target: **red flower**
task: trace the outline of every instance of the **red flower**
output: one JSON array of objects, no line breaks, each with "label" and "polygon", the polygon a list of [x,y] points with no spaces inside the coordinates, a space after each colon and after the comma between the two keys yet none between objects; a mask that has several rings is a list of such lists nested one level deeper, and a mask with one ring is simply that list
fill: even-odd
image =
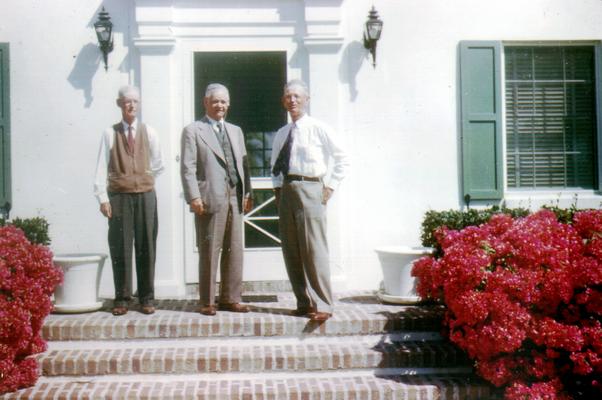
[{"label": "red flower", "polygon": [[47,247],[31,244],[20,229],[10,226],[0,227],[0,372],[0,394],[13,391],[33,384],[37,381],[38,372],[36,360],[29,356],[46,350],[46,344],[40,335],[44,318],[49,314],[52,308],[50,297],[56,287],[62,280],[62,271],[53,265],[51,252]]},{"label": "red flower", "polygon": [[571,400],[570,396],[560,393],[563,387],[562,383],[557,379],[550,381],[532,384],[532,385],[525,384],[524,382],[516,382],[509,387],[506,391],[505,396],[506,400],[523,400],[527,399],[532,400]]},{"label": "red flower", "polygon": [[435,234],[443,252],[440,258],[425,257],[415,264],[413,273],[418,279],[418,291],[421,296],[435,298],[445,302],[447,309],[445,321],[451,341],[466,351],[475,361],[478,373],[497,386],[508,385],[506,399],[569,399],[562,382],[567,374],[585,376],[592,386],[600,386],[599,379],[593,379],[602,373],[602,232],[602,210],[576,212],[572,225],[558,222],[553,212],[545,210],[523,218],[514,219],[506,215],[495,215],[488,223],[455,231],[440,228]]}]

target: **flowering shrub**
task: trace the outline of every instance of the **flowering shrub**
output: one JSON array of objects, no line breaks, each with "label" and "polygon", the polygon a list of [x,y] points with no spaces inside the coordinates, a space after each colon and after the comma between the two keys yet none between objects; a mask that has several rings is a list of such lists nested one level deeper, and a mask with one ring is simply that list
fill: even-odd
[{"label": "flowering shrub", "polygon": [[552,211],[544,210],[529,216],[517,218],[502,214],[495,215],[486,223],[456,231],[443,227],[436,231],[436,238],[442,249],[441,258],[425,257],[415,263],[412,274],[418,278],[417,290],[422,297],[443,300],[447,307],[445,324],[450,340],[466,351],[475,362],[477,373],[497,386],[506,386],[505,399],[541,399],[602,398],[602,211],[582,211],[574,214],[572,223],[560,223]]},{"label": "flowering shrub", "polygon": [[36,359],[28,356],[45,351],[46,343],[40,336],[43,320],[52,311],[51,295],[56,287],[62,280],[62,271],[53,266],[51,251],[46,246],[29,243],[23,231],[13,226],[0,227],[0,394],[35,384],[38,376]]}]

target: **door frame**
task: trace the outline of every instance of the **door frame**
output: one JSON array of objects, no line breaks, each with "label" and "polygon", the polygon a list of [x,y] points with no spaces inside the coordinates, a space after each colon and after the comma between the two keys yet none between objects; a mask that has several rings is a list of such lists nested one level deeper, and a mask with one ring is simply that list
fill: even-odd
[{"label": "door frame", "polygon": [[[244,257],[243,281],[275,281],[288,279],[280,246],[268,248],[245,248]],[[214,47],[208,48],[204,46],[192,45],[186,50],[189,58],[187,71],[183,74],[184,78],[184,85],[189,88],[187,95],[184,99],[189,116],[189,121],[194,120],[195,107],[194,78],[194,61],[195,53],[202,52],[246,52],[250,53],[271,51],[285,53],[287,69],[286,79],[301,78],[301,70],[290,68],[293,43],[288,42],[288,49],[283,43],[278,47],[267,46],[255,49],[232,47]],[[198,262],[199,256],[196,244],[196,235],[194,223],[194,219],[189,211],[187,206],[184,202],[184,272],[186,284],[198,283]],[[256,177],[251,179],[252,189],[272,189],[271,177]],[[246,215],[243,223],[248,223],[249,219]],[[219,268],[217,275],[219,281]],[[274,201],[273,195],[270,200]]]}]

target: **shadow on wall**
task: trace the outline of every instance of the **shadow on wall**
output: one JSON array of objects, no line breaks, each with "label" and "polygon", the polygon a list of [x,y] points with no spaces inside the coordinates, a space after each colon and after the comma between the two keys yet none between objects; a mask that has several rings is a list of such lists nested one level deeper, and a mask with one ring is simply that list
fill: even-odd
[{"label": "shadow on wall", "polygon": [[68,77],[69,83],[76,89],[82,90],[85,98],[85,107],[88,108],[91,106],[93,98],[92,91],[92,82],[93,78],[100,66],[102,57],[97,44],[93,43],[87,43],[80,51],[76,58],[73,68]]},{"label": "shadow on wall", "polygon": [[[67,79],[73,88],[83,91],[85,101],[84,106],[89,109],[93,101],[92,86],[93,79],[98,70],[104,69],[104,65],[94,29],[94,23],[98,20],[98,15],[104,6],[106,11],[109,12],[113,28],[115,47],[121,46],[128,47],[130,18],[129,6],[125,6],[120,0],[104,0],[86,22],[85,29],[92,33],[95,40],[84,45],[77,56],[74,56],[75,60],[73,67]],[[122,62],[118,65],[118,71],[126,71],[131,67],[128,63],[129,58],[126,56]],[[121,32],[121,35],[114,35]]]},{"label": "shadow on wall", "polygon": [[353,41],[348,44],[344,50],[339,70],[339,75],[342,83],[347,84],[349,88],[349,96],[351,101],[355,101],[358,94],[356,78],[368,54],[362,43],[358,41]]}]

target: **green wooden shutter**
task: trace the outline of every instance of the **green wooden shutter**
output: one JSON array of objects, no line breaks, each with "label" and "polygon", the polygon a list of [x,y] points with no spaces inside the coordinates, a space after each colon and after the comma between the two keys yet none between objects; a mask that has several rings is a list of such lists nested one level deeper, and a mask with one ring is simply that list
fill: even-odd
[{"label": "green wooden shutter", "polygon": [[501,97],[501,43],[489,41],[462,41],[460,45],[460,74],[462,133],[462,160],[463,194],[466,199],[468,195],[471,200],[497,200],[502,198],[503,194],[502,126]]},{"label": "green wooden shutter", "polygon": [[11,177],[10,136],[10,122],[9,115],[10,111],[9,92],[9,47],[7,43],[0,43],[0,209],[6,216],[10,210],[11,204]]}]

